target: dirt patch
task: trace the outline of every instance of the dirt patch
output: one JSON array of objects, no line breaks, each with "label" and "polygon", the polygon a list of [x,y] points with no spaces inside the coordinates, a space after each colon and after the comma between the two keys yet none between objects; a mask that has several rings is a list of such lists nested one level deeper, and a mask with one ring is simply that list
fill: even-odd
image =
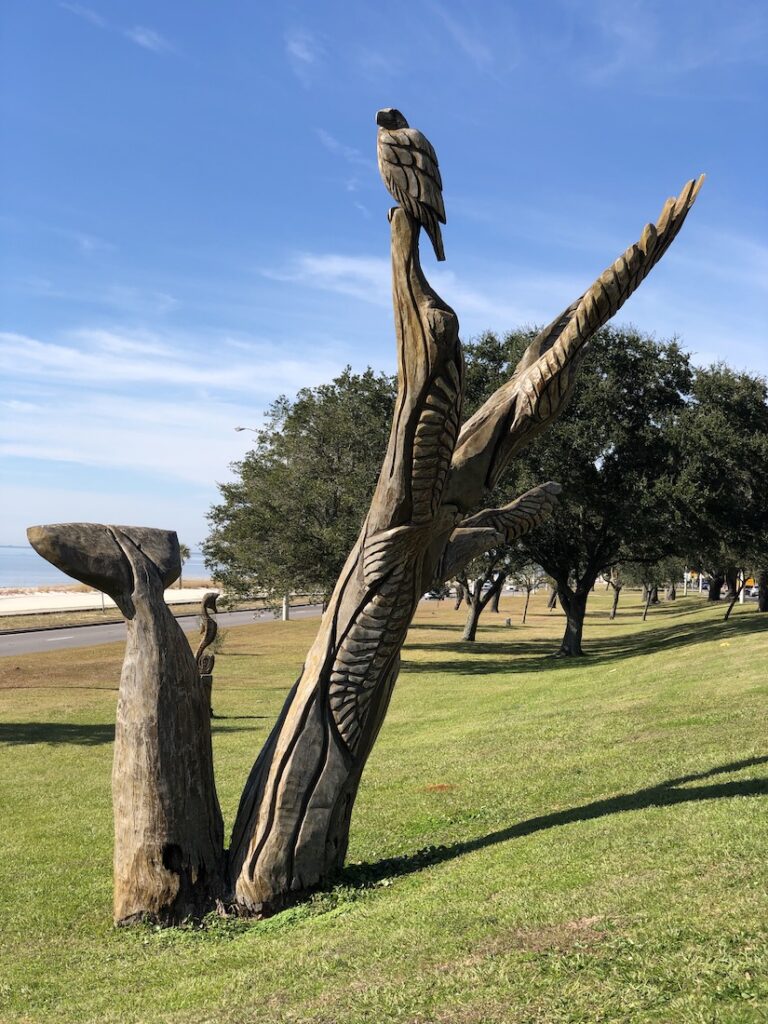
[{"label": "dirt patch", "polygon": [[441,783],[437,783],[435,784],[429,784],[423,787],[424,792],[446,792],[454,790],[458,788],[455,784]]},{"label": "dirt patch", "polygon": [[606,937],[606,929],[599,927],[602,917],[598,915],[578,919],[560,924],[517,929],[489,940],[480,946],[476,952],[484,956],[501,954],[511,949],[516,949],[531,952],[566,952],[575,948],[595,945]]}]

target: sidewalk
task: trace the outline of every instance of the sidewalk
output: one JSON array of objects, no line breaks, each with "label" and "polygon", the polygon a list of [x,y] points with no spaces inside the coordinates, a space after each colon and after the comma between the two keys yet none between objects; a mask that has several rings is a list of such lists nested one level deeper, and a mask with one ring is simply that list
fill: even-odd
[{"label": "sidewalk", "polygon": [[[52,590],[32,592],[24,594],[4,594],[0,591],[0,617],[6,615],[29,614],[58,611],[81,611],[116,607],[112,599],[98,592],[73,592]],[[215,586],[206,588],[170,588],[165,591],[165,600],[167,604],[183,604],[198,605],[205,594],[214,591],[219,592]]]}]

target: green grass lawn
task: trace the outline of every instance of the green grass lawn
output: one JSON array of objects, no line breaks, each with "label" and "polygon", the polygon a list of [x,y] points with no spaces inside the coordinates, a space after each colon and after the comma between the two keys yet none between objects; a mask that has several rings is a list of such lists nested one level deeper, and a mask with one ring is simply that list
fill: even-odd
[{"label": "green grass lawn", "polygon": [[[121,645],[0,660],[0,1021],[251,1022],[530,1024],[629,1022],[705,1023],[768,1022],[768,730],[768,616],[739,605],[726,625],[722,607],[708,607],[696,596],[654,609],[642,624],[638,597],[630,598],[614,623],[607,619],[608,597],[596,593],[584,635],[590,657],[570,662],[549,659],[564,620],[535,598],[526,627],[518,625],[521,598],[507,598],[501,616],[486,615],[474,645],[460,642],[461,613],[425,603],[410,633],[391,709],[364,776],[353,822],[349,867],[335,889],[264,922],[217,921],[200,930],[114,929],[111,924],[110,756]],[[219,794],[229,828],[244,778],[299,668],[318,622],[298,621],[232,628],[216,664],[214,741]]]}]

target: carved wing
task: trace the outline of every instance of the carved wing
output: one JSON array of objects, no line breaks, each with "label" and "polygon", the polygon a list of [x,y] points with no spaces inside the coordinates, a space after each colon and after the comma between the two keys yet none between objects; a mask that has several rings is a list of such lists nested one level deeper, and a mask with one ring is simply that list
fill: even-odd
[{"label": "carved wing", "polygon": [[467,508],[467,498],[495,485],[514,454],[527,444],[563,410],[575,383],[578,368],[586,346],[593,334],[613,316],[661,258],[679,231],[705,180],[703,176],[687,182],[678,197],[667,200],[655,225],[647,224],[638,242],[628,248],[593,284],[534,339],[509,381],[495,392],[462,427],[453,458],[445,500]]},{"label": "carved wing", "polygon": [[514,501],[498,509],[487,509],[465,519],[453,532],[435,575],[436,580],[441,581],[452,579],[474,558],[488,550],[511,542],[528,532],[549,516],[557,503],[557,497],[562,487],[554,482],[548,482],[530,490]]},{"label": "carved wing", "polygon": [[551,481],[530,490],[514,501],[498,509],[486,509],[463,520],[460,524],[461,528],[477,527],[491,528],[504,535],[506,544],[524,535],[551,513],[557,503],[557,496],[561,490],[561,485]]},{"label": "carved wing", "polygon": [[423,221],[422,206],[428,207],[442,224],[447,222],[442,194],[442,181],[435,152],[432,146],[423,134],[416,129],[406,128],[392,131],[379,129],[377,147],[379,168],[386,186],[398,203],[419,221]]}]

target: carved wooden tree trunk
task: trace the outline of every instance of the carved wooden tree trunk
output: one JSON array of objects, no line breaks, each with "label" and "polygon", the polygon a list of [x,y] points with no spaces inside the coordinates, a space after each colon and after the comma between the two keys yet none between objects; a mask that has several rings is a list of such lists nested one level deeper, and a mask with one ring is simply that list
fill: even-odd
[{"label": "carved wooden tree trunk", "polygon": [[114,917],[119,924],[145,915],[172,923],[206,911],[224,891],[223,824],[215,789],[212,758],[209,696],[186,638],[164,601],[163,587],[157,570],[138,548],[118,533],[117,539],[132,568],[135,580],[132,598],[136,613],[127,619],[127,640],[118,698],[113,769],[113,796],[115,831],[114,870]]},{"label": "carved wooden tree trunk", "polygon": [[712,602],[721,600],[722,589],[725,583],[725,577],[724,573],[720,572],[711,577],[708,594],[708,601]]},{"label": "carved wooden tree trunk", "polygon": [[761,570],[758,575],[758,611],[763,612],[768,612],[768,570]]},{"label": "carved wooden tree trunk", "polygon": [[293,892],[316,886],[335,872],[343,862],[347,847],[349,822],[360,776],[385,714],[399,666],[399,652],[420,597],[427,555],[460,424],[463,364],[455,313],[430,289],[420,269],[417,246],[418,228],[402,210],[395,210],[391,218],[393,286],[399,370],[399,390],[390,441],[369,514],[333,594],[318,635],[289,702],[247,784],[234,827],[230,857],[237,901],[253,911],[276,908]]},{"label": "carved wooden tree trunk", "polygon": [[175,533],[152,529],[91,524],[58,524],[30,528],[27,535],[37,551],[66,573],[111,595],[127,620],[127,641],[119,689],[112,781],[115,836],[114,863],[114,916],[117,924],[147,918],[170,924],[207,910],[224,891],[223,825],[214,782],[208,698],[188,642],[164,601],[164,592],[180,571],[179,545]]}]

